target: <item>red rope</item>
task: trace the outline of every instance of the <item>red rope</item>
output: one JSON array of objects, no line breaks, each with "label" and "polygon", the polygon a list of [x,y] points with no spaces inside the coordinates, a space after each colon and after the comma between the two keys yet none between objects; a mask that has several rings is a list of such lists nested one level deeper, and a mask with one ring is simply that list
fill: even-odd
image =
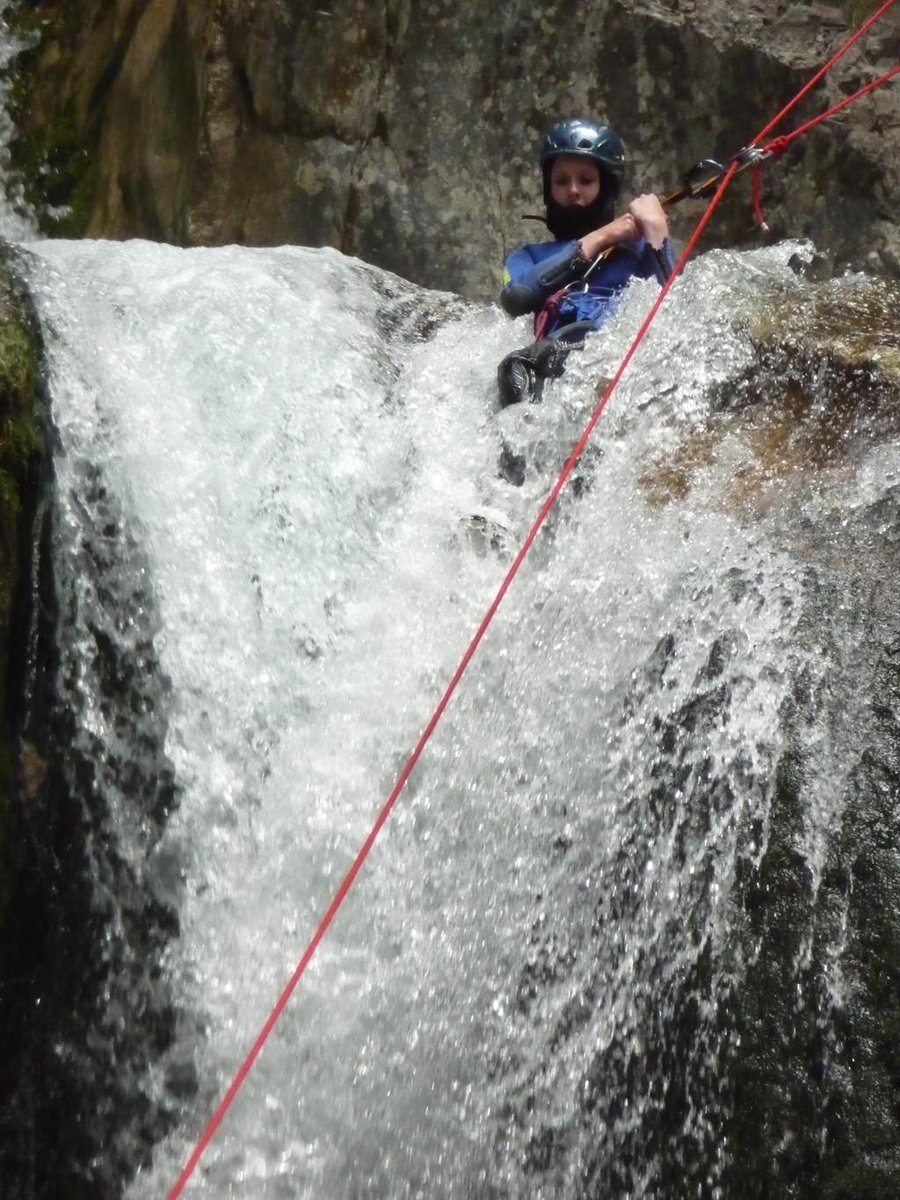
[{"label": "red rope", "polygon": [[[767,158],[783,154],[792,141],[843,109],[856,100],[886,83],[900,72],[899,64],[879,77],[797,128],[789,134],[776,137],[760,149]],[[753,204],[756,220],[763,230],[767,232],[768,228],[761,210],[761,186],[764,163],[762,159],[753,166]]]},{"label": "red rope", "polygon": [[870,83],[860,88],[849,96],[844,98],[830,108],[800,126],[789,134],[776,137],[761,149],[772,155],[777,155],[783,152],[791,142],[831,116],[840,111],[859,98],[881,86],[900,72],[900,63]]},{"label": "red rope", "polygon": [[252,1067],[370,852],[397,799],[448,704],[549,512],[555,503],[621,377],[632,358],[678,274],[687,260],[737,168],[737,164],[731,163],[670,277],[660,291],[614,376],[599,400],[583,433],[551,490],[465,652],[446,689],[363,844],[332,900],[313,937],[175,1183],[166,1200],[177,1200]]},{"label": "red rope", "polygon": [[[693,250],[738,167],[734,160],[727,169],[668,280],[662,287],[612,379],[602,394],[596,389],[599,400],[582,434],[561,471],[459,663],[441,698],[353,862],[334,896],[301,958],[169,1193],[166,1200],[178,1200],[204,1152],[240,1089],[360,871],[404,786],[434,731],[547,516],[554,505],[581,455],[609,400],[678,276]],[[757,142],[768,133],[830,67],[895,1],[888,0],[756,138]]]},{"label": "red rope", "polygon": [[753,144],[757,144],[773,130],[781,121],[812,88],[831,68],[893,4],[895,0],[886,1],[824,65],[807,83],[787,105],[761,130],[753,140]]},{"label": "red rope", "polygon": [[[755,146],[766,137],[831,68],[893,4],[894,0],[887,1],[865,21],[851,38],[834,54],[793,98],[759,133],[751,144]],[[768,157],[782,153],[793,140],[865,94],[882,85],[900,71],[899,65],[877,79],[804,124],[790,134],[777,137],[761,149]],[[753,211],[758,224],[764,232],[768,232],[768,226],[763,215],[761,198],[763,165],[762,160],[753,167]]]}]

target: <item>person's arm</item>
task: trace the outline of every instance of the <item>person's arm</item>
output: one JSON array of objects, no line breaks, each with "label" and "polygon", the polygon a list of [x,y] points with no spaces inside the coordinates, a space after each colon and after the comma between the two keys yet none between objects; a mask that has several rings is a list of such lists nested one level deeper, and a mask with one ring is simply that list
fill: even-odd
[{"label": "person's arm", "polygon": [[640,228],[636,219],[629,211],[616,218],[611,222],[585,235],[580,241],[582,252],[588,262],[592,262],[600,254],[613,248],[623,242],[634,242],[640,235]]},{"label": "person's arm", "polygon": [[[626,212],[609,223],[583,236],[580,240],[561,243],[559,251],[536,262],[525,246],[515,251],[506,259],[500,302],[507,314],[514,317],[539,310],[551,294],[568,284],[581,278],[586,268],[600,254],[624,242],[634,242],[643,237],[651,248],[665,257],[668,228],[665,212],[657,196],[648,193],[633,200]],[[660,275],[655,266],[651,274]]]},{"label": "person's arm", "polygon": [[581,277],[588,263],[575,240],[560,243],[560,249],[536,262],[524,246],[510,254],[504,266],[502,290],[500,296],[500,304],[511,318],[538,311],[552,293]]},{"label": "person's arm", "polygon": [[674,270],[676,261],[675,251],[670,239],[666,236],[661,247],[657,248],[645,242],[641,255],[641,273],[644,278],[656,278],[660,284],[664,284],[669,278]]},{"label": "person's arm", "polygon": [[582,253],[587,261],[591,262],[604,252],[612,250],[621,243],[634,243],[642,239],[661,253],[668,234],[668,226],[665,211],[656,195],[645,194],[638,197],[630,203],[626,212],[605,225],[583,236],[579,243]]},{"label": "person's arm", "polygon": [[668,235],[668,225],[665,211],[657,196],[652,194],[643,194],[631,201],[626,212],[609,223],[585,235],[580,242],[583,254],[590,262],[605,251],[613,248],[623,242],[636,242],[643,238],[656,251],[662,251]]},{"label": "person's arm", "polygon": [[641,252],[641,275],[646,278],[656,278],[660,284],[665,284],[675,267],[675,255],[668,233],[668,223],[666,213],[658,197],[652,194],[643,194],[634,199],[627,210],[637,225],[639,236],[644,242]]},{"label": "person's arm", "polygon": [[652,247],[657,250],[662,250],[664,243],[668,236],[668,223],[666,214],[658,196],[651,194],[641,194],[630,203],[628,211],[636,223],[638,234]]}]

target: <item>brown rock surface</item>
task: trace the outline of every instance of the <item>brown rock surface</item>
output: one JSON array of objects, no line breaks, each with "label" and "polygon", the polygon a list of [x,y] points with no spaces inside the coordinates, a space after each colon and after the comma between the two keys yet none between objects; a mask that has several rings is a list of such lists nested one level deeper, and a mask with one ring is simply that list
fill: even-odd
[{"label": "brown rock surface", "polygon": [[[51,202],[76,205],[70,228],[96,236],[141,236],[189,244],[330,244],[421,283],[484,299],[495,294],[501,257],[512,244],[541,236],[541,227],[520,217],[541,205],[533,154],[542,129],[557,115],[581,111],[607,118],[627,139],[633,188],[666,191],[703,156],[726,157],[750,140],[846,39],[872,5],[768,0],[737,5],[713,0],[602,0],[591,5],[535,5],[516,0],[499,8],[447,0],[324,1],[317,7],[267,0],[37,0],[18,17],[40,35],[36,46],[20,59],[19,162]],[[894,215],[900,201],[900,89],[894,81],[802,138],[765,175],[765,212],[776,236],[810,237],[841,266],[848,263],[877,273],[900,274],[900,237]],[[897,62],[900,16],[891,9],[778,129],[784,133]],[[756,244],[746,176],[737,181],[707,233],[707,244]],[[675,234],[683,238],[700,210],[688,203],[674,217]]]}]

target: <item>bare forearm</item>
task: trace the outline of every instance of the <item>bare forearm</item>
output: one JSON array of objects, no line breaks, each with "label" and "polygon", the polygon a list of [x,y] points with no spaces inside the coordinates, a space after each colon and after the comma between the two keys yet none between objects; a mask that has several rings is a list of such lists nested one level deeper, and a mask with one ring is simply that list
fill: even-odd
[{"label": "bare forearm", "polygon": [[585,235],[580,241],[582,253],[587,260],[591,261],[603,252],[625,241],[634,241],[639,235],[637,223],[630,213],[626,213],[607,224]]},{"label": "bare forearm", "polygon": [[591,261],[603,252],[623,242],[633,242],[642,237],[654,248],[660,249],[668,235],[668,226],[665,211],[656,195],[645,194],[635,198],[630,204],[626,212],[611,222],[585,235],[580,241],[581,250],[587,260]]}]

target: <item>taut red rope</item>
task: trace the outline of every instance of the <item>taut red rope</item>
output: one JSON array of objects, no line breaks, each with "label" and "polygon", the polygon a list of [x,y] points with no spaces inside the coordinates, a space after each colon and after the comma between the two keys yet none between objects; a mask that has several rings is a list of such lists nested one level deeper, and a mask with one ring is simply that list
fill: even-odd
[{"label": "taut red rope", "polygon": [[[602,394],[596,389],[599,399],[582,434],[561,471],[436,707],[367,836],[314,933],[300,960],[168,1195],[166,1200],[177,1200],[191,1177],[202,1155],[247,1076],[362,867],[404,786],[447,706],[547,516],[558,498],[615,389],[738,168],[737,159],[730,164],[670,276],[660,291],[613,377]],[[778,115],[760,133],[754,142],[761,140],[827,71],[895,1],[888,0],[825,65]],[[789,140],[897,73],[897,68],[789,136]],[[783,139],[776,139],[768,149],[775,154],[774,145]]]},{"label": "taut red rope", "polygon": [[764,230],[768,229],[761,210],[761,181],[766,158],[781,155],[794,140],[846,107],[856,100],[886,83],[900,72],[900,65],[896,65],[876,79],[803,124],[789,134],[777,136],[760,149],[761,159],[753,166],[753,201],[754,213],[758,223]]}]

